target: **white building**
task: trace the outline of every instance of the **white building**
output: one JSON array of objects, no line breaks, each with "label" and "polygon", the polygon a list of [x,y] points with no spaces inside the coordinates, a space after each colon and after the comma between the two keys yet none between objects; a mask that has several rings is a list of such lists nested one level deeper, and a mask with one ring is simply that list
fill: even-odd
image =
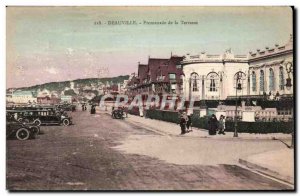
[{"label": "white building", "polygon": [[[289,96],[293,94],[292,87],[289,91],[286,87],[286,80],[289,76],[293,85],[293,75],[292,71],[293,67],[293,41],[292,34],[287,44],[282,46],[277,45],[273,48],[266,47],[266,50],[259,50],[255,53],[250,52],[248,55],[234,55],[229,48],[224,54],[218,55],[210,55],[203,52],[198,55],[191,55],[187,54],[181,63],[183,67],[184,76],[183,81],[183,91],[186,100],[194,99],[194,101],[205,100],[223,100],[232,97],[246,97],[267,95],[271,94],[271,97],[277,97],[276,94],[282,96]],[[242,76],[240,81],[242,89],[241,91],[236,91],[237,72]],[[291,69],[291,73],[287,72]]]},{"label": "white building", "polygon": [[281,95],[289,95],[293,94],[292,87],[289,91],[286,87],[286,80],[289,76],[291,79],[291,84],[293,84],[293,76],[292,69],[290,74],[288,73],[290,65],[293,65],[293,39],[291,34],[290,39],[286,45],[280,46],[276,44],[274,48],[267,47],[263,50],[257,49],[257,52],[254,53],[250,52],[249,59],[250,88],[249,91],[250,95],[262,95],[265,91],[269,96],[269,93],[275,96],[277,92]]},{"label": "white building", "polygon": [[64,103],[72,103],[72,96],[66,95],[61,95],[60,99],[61,97],[61,102]]},{"label": "white building", "polygon": [[11,95],[11,97],[7,98],[8,100],[6,101],[11,102],[12,102],[16,104],[20,104],[35,103],[37,102],[37,99],[34,93],[30,91],[14,91]]},{"label": "white building", "polygon": [[243,90],[237,93],[240,95],[247,95],[247,80],[246,80],[249,67],[248,63],[248,59],[246,55],[234,55],[231,50],[227,50],[224,54],[220,55],[210,55],[203,52],[199,55],[187,55],[181,63],[183,67],[184,76],[183,81],[183,90],[186,100],[190,100],[192,98],[196,101],[203,100],[222,99],[226,99],[228,96],[236,94],[235,83],[235,74],[238,72],[242,72],[243,76],[242,80],[242,84]]}]

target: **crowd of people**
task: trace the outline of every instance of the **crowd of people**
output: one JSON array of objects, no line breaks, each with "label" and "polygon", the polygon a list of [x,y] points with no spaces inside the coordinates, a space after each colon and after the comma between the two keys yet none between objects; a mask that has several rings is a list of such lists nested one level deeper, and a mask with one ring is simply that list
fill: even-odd
[{"label": "crowd of people", "polygon": [[[225,135],[225,116],[223,115],[220,116],[219,121],[217,118],[213,113],[209,119],[208,123],[209,135],[216,135],[217,133],[220,134]],[[180,117],[179,124],[181,128],[181,135],[185,134],[192,131],[192,120],[191,115],[187,115],[187,113],[185,112],[183,112]]]}]

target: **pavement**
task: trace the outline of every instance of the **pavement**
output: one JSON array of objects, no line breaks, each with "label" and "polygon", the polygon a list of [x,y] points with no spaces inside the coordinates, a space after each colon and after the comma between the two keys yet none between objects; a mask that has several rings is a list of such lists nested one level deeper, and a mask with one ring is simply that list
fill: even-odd
[{"label": "pavement", "polygon": [[[239,164],[240,164],[258,172],[293,185],[294,183],[294,150],[286,147],[290,145],[291,139],[291,135],[289,134],[277,133],[261,134],[239,133],[238,137],[233,137],[233,132],[227,132],[226,135],[218,135],[212,136],[208,135],[208,131],[204,129],[192,128],[193,131],[183,135],[180,135],[180,126],[172,123],[162,121],[128,114],[126,121],[142,127],[147,128],[162,135],[174,137],[197,138],[207,138],[214,141],[209,143],[214,143],[217,147],[221,141],[243,141],[279,140],[276,142],[282,143],[283,148],[279,148],[269,149],[259,153],[257,152],[253,154],[253,152],[245,153],[241,153],[237,152],[233,155],[229,155],[227,161],[225,156],[221,156],[221,159],[225,159],[224,161],[228,163],[235,164],[235,162],[231,160],[237,158]],[[214,160],[205,162],[204,159],[196,160],[202,164],[214,164],[222,163],[223,160],[217,161],[215,157],[218,157],[218,154],[227,153],[225,152],[212,152],[212,156],[214,153]],[[193,155],[192,151],[190,151],[191,157],[191,164],[195,163],[195,157],[200,153]],[[136,145],[128,145],[124,148],[130,149],[136,152]],[[149,149],[145,150],[139,149],[141,154],[145,153],[153,156],[153,154],[149,153]],[[245,148],[256,148],[246,143],[245,143]],[[186,157],[184,162],[188,163],[189,157]],[[145,144],[150,139],[143,141]],[[236,146],[233,142],[231,146]],[[166,158],[164,154],[163,157],[162,159]],[[174,157],[174,155],[170,155],[170,157]],[[176,159],[174,163],[179,159]]]},{"label": "pavement", "polygon": [[98,113],[92,116],[88,111],[77,111],[72,113],[74,125],[68,126],[41,126],[42,134],[35,139],[23,141],[13,140],[7,140],[6,179],[7,189],[12,190],[122,190],[257,190],[293,190],[291,186],[256,173],[238,164],[238,157],[266,152],[272,149],[281,149],[285,148],[280,142],[273,140],[234,140],[214,140],[205,138],[181,137],[166,136],[144,127],[135,125],[127,119],[123,120],[113,119],[107,114]]},{"label": "pavement", "polygon": [[291,140],[291,136],[290,134],[278,133],[258,134],[244,133],[238,133],[238,137],[237,138],[233,137],[234,132],[226,132],[226,135],[216,135],[212,136],[208,134],[208,130],[194,127],[192,127],[192,132],[186,133],[188,134],[180,135],[181,131],[180,126],[174,123],[167,122],[138,116],[128,114],[128,118],[125,119],[129,121],[152,129],[162,134],[173,136],[188,137],[198,137],[202,138],[221,139],[250,139],[281,140],[286,140],[288,144]]},{"label": "pavement", "polygon": [[291,184],[294,184],[294,150],[292,149],[286,148],[280,150],[270,151],[242,158],[239,159],[239,162],[244,165],[259,172],[264,174],[275,178]]}]

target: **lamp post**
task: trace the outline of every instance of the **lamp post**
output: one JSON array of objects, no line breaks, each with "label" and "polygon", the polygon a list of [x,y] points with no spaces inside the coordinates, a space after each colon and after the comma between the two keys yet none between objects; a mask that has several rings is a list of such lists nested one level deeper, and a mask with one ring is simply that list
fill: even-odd
[{"label": "lamp post", "polygon": [[[293,73],[293,63],[289,62],[288,61],[285,65],[286,70],[288,75],[288,78],[286,80],[286,85],[285,85],[288,91],[290,90],[292,86],[292,82],[291,79],[290,74]],[[290,148],[294,148],[294,130],[293,128],[291,135],[292,133],[292,139]],[[292,117],[293,121],[291,122],[294,122],[293,114],[293,110],[292,113]]]},{"label": "lamp post", "polygon": [[237,95],[238,91],[242,90],[242,86],[241,81],[243,72],[240,71],[235,74],[236,84],[236,100],[235,115],[235,119],[234,132],[234,136],[232,137],[238,137],[237,126],[237,110],[238,106],[237,101],[238,103],[238,97]]}]

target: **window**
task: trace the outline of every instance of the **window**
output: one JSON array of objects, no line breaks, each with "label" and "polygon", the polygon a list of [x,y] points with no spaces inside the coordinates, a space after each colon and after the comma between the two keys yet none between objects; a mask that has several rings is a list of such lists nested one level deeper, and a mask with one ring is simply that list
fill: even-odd
[{"label": "window", "polygon": [[264,91],[264,72],[262,69],[260,72],[260,91]]},{"label": "window", "polygon": [[234,88],[237,88],[239,83],[240,85],[241,83],[241,90],[248,88],[246,86],[246,81],[245,83],[246,79],[246,74],[244,72],[240,71],[238,72],[236,72],[234,76],[234,83],[233,81],[234,85]]},{"label": "window", "polygon": [[179,64],[177,65],[176,66],[177,69],[181,69],[183,67]]},{"label": "window", "polygon": [[170,74],[169,75],[169,79],[171,80],[175,80],[176,78],[176,74],[172,74],[174,73]]},{"label": "window", "polygon": [[275,88],[274,83],[274,72],[272,68],[270,68],[269,73],[269,89],[270,91],[274,91],[275,90],[274,86]]},{"label": "window", "polygon": [[198,87],[198,83],[199,77],[197,73],[192,73],[191,76],[191,83],[192,91],[195,92],[199,91]]},{"label": "window", "polygon": [[252,75],[252,91],[256,91],[256,74],[253,70]]},{"label": "window", "polygon": [[174,84],[171,84],[171,91],[174,95],[176,92],[176,86],[178,85]]},{"label": "window", "polygon": [[215,79],[210,79],[210,91],[212,92],[216,91]]},{"label": "window", "polygon": [[219,77],[217,73],[216,72],[212,72],[208,74],[207,77],[208,84],[207,85],[209,89],[209,92],[217,92],[218,90],[218,83]]},{"label": "window", "polygon": [[279,72],[279,88],[280,90],[284,90],[284,72],[283,67],[280,67]]}]

